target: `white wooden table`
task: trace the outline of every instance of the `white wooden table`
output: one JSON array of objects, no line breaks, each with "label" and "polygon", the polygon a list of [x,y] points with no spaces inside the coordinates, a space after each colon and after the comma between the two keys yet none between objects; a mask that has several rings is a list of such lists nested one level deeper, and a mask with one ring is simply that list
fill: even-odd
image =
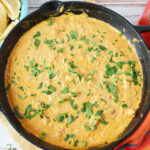
[{"label": "white wooden table", "polygon": [[[145,7],[148,0],[94,0],[96,1],[100,4],[115,11],[126,18],[128,20],[133,24],[137,24],[143,12]],[[11,147],[16,149],[19,150],[19,149],[16,144],[6,131],[0,123],[0,150],[8,150],[10,146],[7,144],[11,144]],[[29,12],[30,13],[35,10],[42,4],[49,0],[28,0]]]}]

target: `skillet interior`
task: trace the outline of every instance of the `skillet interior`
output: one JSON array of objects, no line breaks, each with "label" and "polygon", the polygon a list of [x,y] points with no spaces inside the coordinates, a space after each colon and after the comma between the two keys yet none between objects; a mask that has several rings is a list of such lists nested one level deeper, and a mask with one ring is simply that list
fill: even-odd
[{"label": "skillet interior", "polygon": [[[150,72],[148,67],[149,63],[149,59],[148,55],[147,48],[139,34],[136,31],[130,23],[120,16],[112,11],[101,6],[94,4],[82,2],[58,2],[54,1],[56,2],[50,2],[46,3],[42,6],[38,10],[31,14],[18,24],[9,35],[2,46],[0,56],[0,95],[1,99],[0,100],[2,104],[3,108],[3,111],[8,119],[12,125],[19,133],[32,142],[40,147],[47,149],[61,149],[59,148],[51,145],[44,142],[32,135],[26,132],[22,127],[19,122],[16,118],[11,109],[7,99],[6,93],[4,89],[4,79],[5,69],[7,64],[7,60],[14,46],[20,37],[28,30],[41,21],[49,17],[49,15],[54,15],[56,16],[66,12],[66,11],[70,11],[76,13],[80,13],[85,12],[91,17],[93,17],[103,21],[110,24],[119,30],[122,31],[125,29],[126,32],[124,34],[129,41],[133,44],[133,38],[135,38],[140,41],[139,43],[135,43],[135,46],[137,54],[140,59],[142,65],[144,78],[144,85],[142,98],[142,102],[139,109],[138,110],[135,117],[129,126],[125,131],[119,138],[118,141],[108,145],[106,143],[106,147],[101,148],[104,149],[110,149],[116,145],[119,142],[124,139],[132,133],[140,124],[144,118],[149,109],[150,101],[149,103],[150,95],[150,77],[148,76]],[[64,5],[64,9],[60,14],[60,9],[62,5]],[[93,148],[96,149],[101,149],[99,148]]]}]

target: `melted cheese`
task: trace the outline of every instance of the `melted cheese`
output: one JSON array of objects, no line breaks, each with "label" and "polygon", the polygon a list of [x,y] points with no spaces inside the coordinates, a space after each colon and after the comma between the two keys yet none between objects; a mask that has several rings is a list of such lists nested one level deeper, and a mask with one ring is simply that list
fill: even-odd
[{"label": "melted cheese", "polygon": [[[5,76],[6,82],[6,86],[11,84],[7,91],[9,100],[11,107],[19,112],[21,116],[25,116],[25,111],[28,106],[32,106],[32,111],[28,108],[30,116],[39,111],[35,117],[18,118],[22,125],[27,131],[40,138],[43,132],[43,140],[51,144],[72,149],[78,149],[104,145],[107,141],[109,143],[116,140],[120,134],[124,131],[134,117],[135,113],[138,108],[141,101],[141,96],[143,84],[142,79],[142,70],[140,62],[137,57],[135,52],[135,48],[131,46],[127,39],[123,36],[115,29],[107,23],[89,17],[85,14],[77,15],[67,14],[45,20],[35,26],[24,34],[17,43],[10,56],[8,62]],[[75,136],[64,140],[68,134]],[[99,111],[103,115],[99,116],[95,114]],[[44,105],[50,105],[50,108],[44,108]],[[136,66],[128,65],[134,62]],[[63,113],[65,113],[62,118],[59,115]]]}]

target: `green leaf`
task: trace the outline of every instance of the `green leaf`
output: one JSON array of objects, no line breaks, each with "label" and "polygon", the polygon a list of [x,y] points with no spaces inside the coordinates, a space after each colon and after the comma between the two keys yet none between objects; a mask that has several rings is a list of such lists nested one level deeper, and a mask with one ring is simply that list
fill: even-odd
[{"label": "green leaf", "polygon": [[59,48],[57,51],[57,53],[63,53],[64,52],[62,48]]},{"label": "green leaf", "polygon": [[103,89],[103,87],[101,83],[99,81],[98,86],[99,88]]},{"label": "green leaf", "polygon": [[42,93],[49,95],[50,95],[54,92],[47,90],[48,91],[44,90],[43,90]]},{"label": "green leaf", "polygon": [[35,39],[34,44],[36,48],[37,49],[38,49],[40,44],[40,40],[39,39]]},{"label": "green leaf", "polygon": [[45,102],[42,101],[41,103],[41,107],[44,108],[45,108],[46,104],[45,106]]},{"label": "green leaf", "polygon": [[120,105],[124,108],[128,108],[128,106],[129,105],[125,104]]},{"label": "green leaf", "polygon": [[92,105],[93,107],[98,108],[98,103],[95,101]]},{"label": "green leaf", "polygon": [[82,146],[86,147],[87,146],[87,142],[86,141],[82,141]]},{"label": "green leaf", "polygon": [[17,117],[21,119],[24,119],[24,116],[19,113],[18,108],[19,110],[19,106],[18,104],[15,108],[14,106],[14,112]]},{"label": "green leaf", "polygon": [[34,66],[34,61],[33,57],[30,61],[30,67],[33,68]]},{"label": "green leaf", "polygon": [[43,83],[41,82],[38,87],[37,90],[38,88],[38,90],[42,88]]},{"label": "green leaf", "polygon": [[103,110],[101,110],[97,111],[98,112],[94,115],[96,116],[99,116],[101,121],[103,125],[107,125],[108,123],[108,122],[104,120],[102,116]]},{"label": "green leaf", "polygon": [[74,104],[74,100],[72,99],[67,99],[67,101],[70,101],[70,105],[71,105],[73,109],[77,110],[78,108],[77,104]]},{"label": "green leaf", "polygon": [[105,75],[109,77],[109,76],[113,76],[112,75],[117,73],[118,69],[117,70],[116,66],[110,67],[109,63],[108,65],[107,63],[105,67],[106,69],[106,71]]},{"label": "green leaf", "polygon": [[99,49],[103,50],[104,51],[108,50],[107,49],[107,48],[101,45],[98,45]]},{"label": "green leaf", "polygon": [[41,36],[41,33],[38,31],[34,36],[33,34],[33,39],[34,39]]},{"label": "green leaf", "polygon": [[72,42],[76,42],[78,35],[78,34],[75,30],[71,30],[70,33],[70,37],[71,35]]},{"label": "green leaf", "polygon": [[5,85],[5,90],[8,90],[11,85],[11,83],[9,83],[6,87]]},{"label": "green leaf", "polygon": [[71,115],[67,117],[67,124],[69,124],[73,122],[75,120],[73,116]]},{"label": "green leaf", "polygon": [[45,139],[46,137],[46,133],[42,132],[44,133],[42,133],[40,138]]},{"label": "green leaf", "polygon": [[21,86],[18,88],[22,91],[24,91],[24,90],[23,86]]},{"label": "green leaf", "polygon": [[119,61],[121,62],[117,62],[116,64],[118,68],[122,69],[122,66],[127,63],[123,61]]},{"label": "green leaf", "polygon": [[27,70],[25,71],[29,71],[29,66],[24,65],[24,68]]},{"label": "green leaf", "polygon": [[74,46],[72,44],[70,47],[71,52],[74,48]]},{"label": "green leaf", "polygon": [[23,99],[27,98],[25,97],[27,96],[18,95],[18,98]]},{"label": "green leaf", "polygon": [[56,88],[53,86],[51,85],[47,88],[52,92],[56,92]]},{"label": "green leaf", "polygon": [[79,39],[82,41],[82,40],[86,43],[84,44],[89,44],[89,42],[90,40],[85,37],[87,36],[83,36]]},{"label": "green leaf", "polygon": [[66,134],[66,136],[64,140],[65,141],[69,140],[70,138],[74,138],[76,136],[73,134]]},{"label": "green leaf", "polygon": [[69,92],[69,87],[68,86],[64,88],[61,92],[63,94],[68,94]]},{"label": "green leaf", "polygon": [[62,113],[58,116],[57,117],[57,121],[61,123],[62,122],[63,122],[65,118],[67,118],[68,115],[66,113]]},{"label": "green leaf", "polygon": [[83,103],[83,106],[81,110],[83,112],[87,111],[86,112],[86,117],[89,118],[91,117],[93,113],[92,109],[92,105],[88,102],[84,102],[86,103]]},{"label": "green leaf", "polygon": [[76,66],[75,66],[73,61],[72,60],[69,64],[71,68],[72,69],[74,69],[78,67]]},{"label": "green leaf", "polygon": [[58,73],[52,73],[49,75],[49,79],[53,79],[57,74]]},{"label": "green leaf", "polygon": [[78,95],[78,93],[76,92],[71,92],[71,93],[73,97],[77,97]]},{"label": "green leaf", "polygon": [[53,18],[51,17],[47,20],[49,21],[48,25],[51,25],[49,26],[53,25]]},{"label": "green leaf", "polygon": [[67,43],[68,42],[70,41],[70,37],[67,33],[66,35],[67,39]]},{"label": "green leaf", "polygon": [[107,102],[102,98],[100,98],[101,101],[105,103]]}]

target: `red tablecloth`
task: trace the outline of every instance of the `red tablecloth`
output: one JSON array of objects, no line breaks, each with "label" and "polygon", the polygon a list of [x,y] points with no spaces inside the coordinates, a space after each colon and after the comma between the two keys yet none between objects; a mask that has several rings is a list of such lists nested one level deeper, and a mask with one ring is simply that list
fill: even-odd
[{"label": "red tablecloth", "polygon": [[[138,129],[128,138],[122,142],[118,145],[117,146],[114,150],[150,150],[150,110],[148,114]],[[150,0],[149,0],[147,4],[143,14],[138,24],[141,25],[150,25]],[[144,36],[143,37],[149,48],[150,50],[150,32],[148,32],[140,35]],[[147,67],[149,67],[148,65]]]}]

